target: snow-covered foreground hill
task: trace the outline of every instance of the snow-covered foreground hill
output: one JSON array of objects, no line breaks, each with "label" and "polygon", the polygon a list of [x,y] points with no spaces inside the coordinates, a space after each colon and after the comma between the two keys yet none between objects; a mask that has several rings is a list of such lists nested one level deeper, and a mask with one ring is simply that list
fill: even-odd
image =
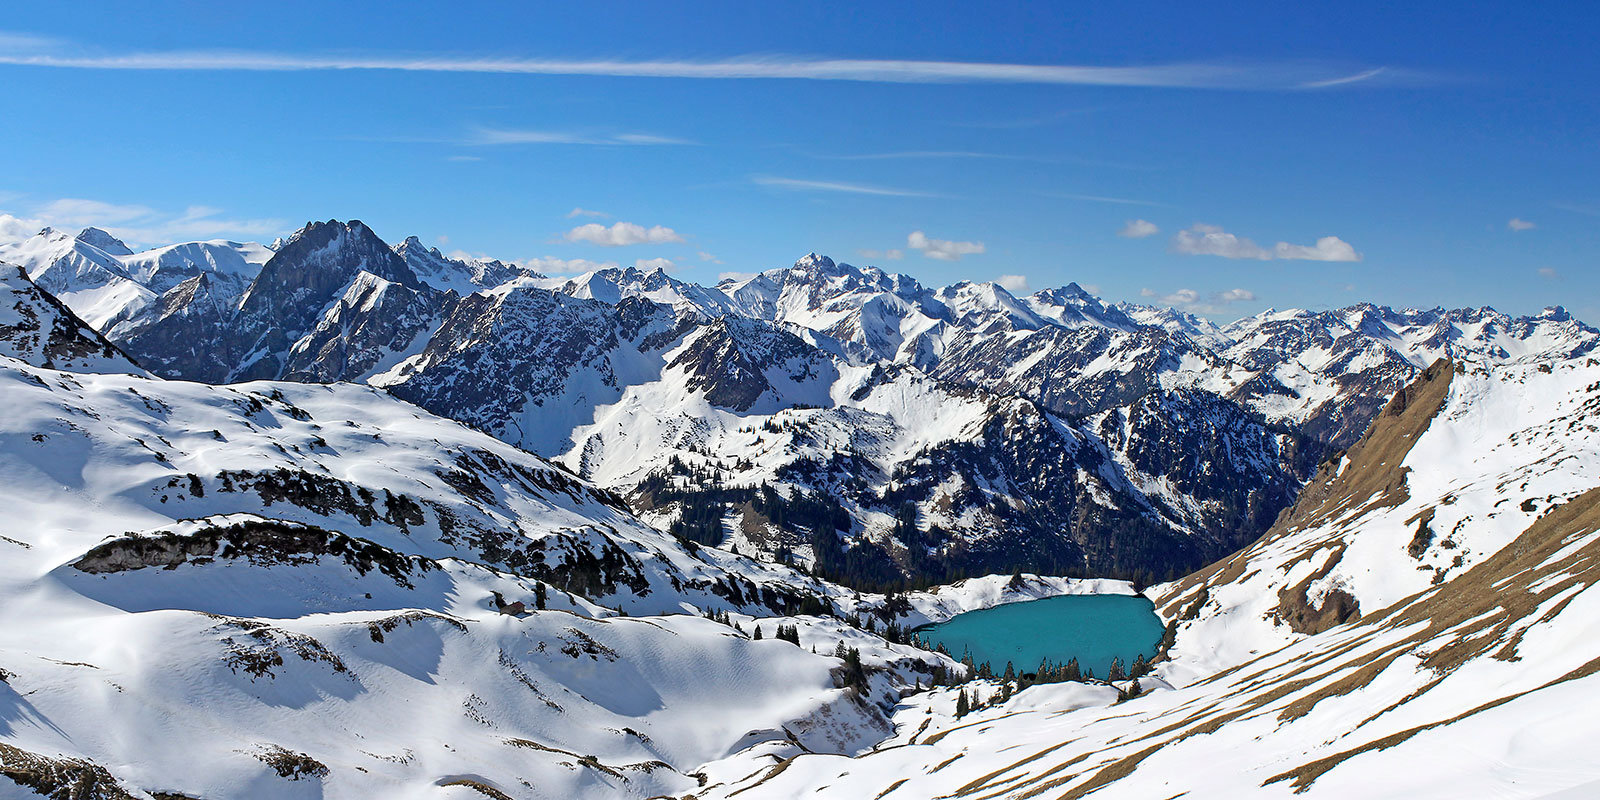
[{"label": "snow-covered foreground hill", "polygon": [[1583,359],[1515,367],[1439,362],[1387,406],[1364,439],[1320,471],[1296,506],[1263,540],[1205,571],[1151,591],[1177,637],[1140,697],[1120,702],[1110,686],[1040,685],[958,721],[951,717],[953,691],[919,695],[896,712],[897,735],[865,757],[805,755],[783,764],[734,758],[717,766],[722,781],[705,796],[1079,798],[1257,797],[1414,798],[1589,796],[1600,786],[1600,767],[1590,747],[1600,724],[1600,484],[1600,363]]}]

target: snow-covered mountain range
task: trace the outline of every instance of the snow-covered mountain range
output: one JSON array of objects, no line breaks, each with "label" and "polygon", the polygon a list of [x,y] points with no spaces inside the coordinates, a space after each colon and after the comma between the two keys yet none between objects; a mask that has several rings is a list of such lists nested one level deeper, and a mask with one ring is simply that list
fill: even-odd
[{"label": "snow-covered mountain range", "polygon": [[[1600,657],[1593,588],[1600,559],[1600,373],[1595,332],[1556,309],[1525,319],[1486,310],[1285,312],[1216,327],[1176,312],[1101,303],[1074,286],[1017,299],[995,285],[924,290],[910,279],[815,258],[744,281],[703,288],[634,269],[563,279],[520,274],[488,287],[496,268],[384,243],[359,223],[318,223],[279,244],[257,270],[220,257],[142,258],[95,231],[66,243],[52,230],[8,252],[59,254],[0,270],[0,504],[0,797],[140,798],[1034,797],[1587,795],[1600,781],[1587,750]],[[1128,582],[1009,574],[1019,565],[1158,576],[1229,552],[1206,569],[1145,589],[1169,630],[1160,661],[1140,682],[1035,684],[1004,700],[998,681],[931,686],[964,670],[949,656],[904,644],[908,628],[995,603],[1073,592],[1133,592]],[[886,596],[825,579],[943,578],[971,570],[1005,573]],[[69,281],[96,265],[150,296],[116,304]],[[30,277],[56,267],[65,300]],[[958,693],[988,706],[961,717]]]},{"label": "snow-covered mountain range", "polygon": [[137,254],[93,228],[75,239],[52,230],[0,252],[35,276],[142,365],[158,375],[217,383],[251,379],[364,382],[552,459],[626,497],[649,520],[701,541],[817,568],[831,577],[873,587],[1025,567],[1055,573],[1118,575],[1146,582],[1175,577],[1236,549],[1265,531],[1325,455],[1354,443],[1387,397],[1439,356],[1503,365],[1592,352],[1600,334],[1557,308],[1520,319],[1489,309],[1402,311],[1367,305],[1322,312],[1266,312],[1222,327],[1170,309],[1104,303],[1074,284],[1018,297],[992,282],[926,288],[912,278],[808,255],[794,265],[707,287],[687,283],[659,270],[607,269],[572,278],[545,278],[503,263],[455,261],[411,238],[392,248],[362,223],[311,223],[275,248],[200,242]]}]

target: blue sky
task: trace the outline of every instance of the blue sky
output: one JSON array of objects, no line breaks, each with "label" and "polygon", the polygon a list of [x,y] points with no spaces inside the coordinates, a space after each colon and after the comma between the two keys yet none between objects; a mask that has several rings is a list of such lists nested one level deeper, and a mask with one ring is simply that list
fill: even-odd
[{"label": "blue sky", "polygon": [[574,271],[587,263],[669,260],[680,277],[700,281],[784,265],[811,250],[914,275],[928,284],[1001,278],[1036,289],[1078,281],[1108,298],[1173,303],[1225,321],[1270,306],[1319,308],[1366,300],[1397,305],[1487,305],[1524,314],[1555,303],[1600,323],[1600,130],[1599,12],[1583,4],[1443,3],[1264,3],[982,4],[731,3],[475,4],[467,10],[423,3],[18,3],[0,21],[0,236],[41,223],[106,226],[143,245],[217,236],[269,240],[311,219],[361,218],[392,242],[412,233],[444,250],[536,261],[548,272]]}]

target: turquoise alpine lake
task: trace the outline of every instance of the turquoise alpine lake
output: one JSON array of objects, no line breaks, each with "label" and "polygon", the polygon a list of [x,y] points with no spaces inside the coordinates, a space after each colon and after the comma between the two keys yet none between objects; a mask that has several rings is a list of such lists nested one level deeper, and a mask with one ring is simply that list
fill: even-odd
[{"label": "turquoise alpine lake", "polygon": [[1044,660],[1060,665],[1075,657],[1082,668],[1092,669],[1097,677],[1106,678],[1113,658],[1120,658],[1126,667],[1142,654],[1148,660],[1157,650],[1164,628],[1150,600],[1141,595],[1090,594],[1061,596],[1007,604],[961,614],[943,622],[920,627],[913,631],[932,647],[941,644],[957,659],[969,652],[975,664],[989,663],[996,674],[1001,673],[1009,660],[1019,674],[1035,672]]}]

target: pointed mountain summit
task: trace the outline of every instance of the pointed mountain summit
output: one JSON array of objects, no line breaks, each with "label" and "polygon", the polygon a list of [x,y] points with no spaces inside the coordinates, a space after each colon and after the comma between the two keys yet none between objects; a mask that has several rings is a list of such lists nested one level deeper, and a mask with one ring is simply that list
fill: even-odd
[{"label": "pointed mountain summit", "polygon": [[241,301],[232,327],[248,359],[231,377],[236,380],[275,378],[281,373],[290,344],[313,328],[323,308],[342,294],[361,272],[416,290],[425,286],[401,258],[367,226],[356,219],[344,224],[332,219],[324,223],[312,222],[290,236],[266,263]]},{"label": "pointed mountain summit", "polygon": [[122,241],[103,229],[88,226],[77,234],[76,239],[91,245],[111,255],[120,257],[130,255],[134,252]]},{"label": "pointed mountain summit", "polygon": [[452,290],[463,295],[498,286],[520,277],[544,277],[533,271],[497,260],[459,259],[444,255],[436,248],[427,247],[417,236],[410,236],[393,248],[420,280],[439,290]]}]

